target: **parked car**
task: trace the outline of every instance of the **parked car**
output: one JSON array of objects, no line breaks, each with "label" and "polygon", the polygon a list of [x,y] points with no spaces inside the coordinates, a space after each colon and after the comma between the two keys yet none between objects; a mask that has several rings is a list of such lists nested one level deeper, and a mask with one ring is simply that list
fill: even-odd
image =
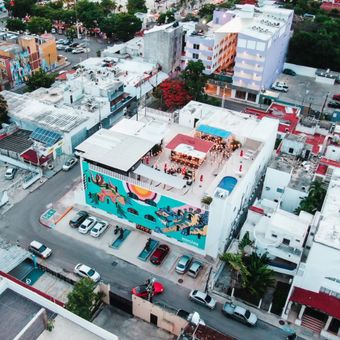
[{"label": "parked car", "polygon": [[288,92],[288,85],[284,82],[278,82],[274,83],[271,87],[272,89],[282,92]]},{"label": "parked car", "polygon": [[72,45],[72,44],[68,46],[63,50],[66,52],[72,52],[72,51],[75,47],[70,46]]},{"label": "parked car", "polygon": [[102,221],[97,221],[95,225],[93,227],[90,232],[90,235],[94,237],[98,237],[105,232],[105,231],[108,227],[108,222],[101,220]]},{"label": "parked car", "polygon": [[56,42],[57,45],[63,45],[65,41],[65,39],[58,39]]},{"label": "parked car", "polygon": [[201,262],[197,261],[193,261],[190,266],[187,272],[188,275],[195,278],[197,277],[203,266]]},{"label": "parked car", "polygon": [[80,211],[69,221],[69,225],[74,228],[78,228],[82,223],[82,222],[86,220],[86,218],[90,215],[85,211]]},{"label": "parked car", "polygon": [[333,108],[340,108],[340,102],[336,101],[329,101],[327,105],[328,107]]},{"label": "parked car", "polygon": [[249,326],[255,326],[257,322],[257,316],[253,313],[252,313],[248,310],[240,306],[238,306],[232,303],[228,303],[226,302],[223,307],[222,309],[222,313],[228,317],[234,318],[234,319],[244,323]]},{"label": "parked car", "polygon": [[56,46],[57,50],[65,50],[66,46],[62,44],[57,44]]},{"label": "parked car", "polygon": [[35,240],[31,242],[29,246],[29,251],[30,251],[34,254],[44,259],[48,258],[52,253],[52,250],[43,244]]},{"label": "parked car", "polygon": [[91,51],[90,50],[89,48],[77,47],[77,48],[72,50],[72,53],[75,54],[87,53]]},{"label": "parked car", "polygon": [[187,271],[192,260],[192,256],[188,255],[184,255],[180,257],[178,261],[175,269],[177,273],[182,274],[183,274]]},{"label": "parked car", "polygon": [[216,301],[209,295],[206,293],[196,290],[192,290],[189,295],[189,298],[193,301],[197,303],[201,304],[211,309],[214,309],[216,305]]},{"label": "parked car", "polygon": [[296,72],[290,69],[286,68],[287,69],[284,69],[282,73],[293,76],[296,76]]},{"label": "parked car", "polygon": [[78,228],[78,231],[83,234],[85,234],[89,232],[96,223],[97,221],[95,217],[91,216],[88,216],[81,224]]},{"label": "parked car", "polygon": [[[142,284],[144,285],[140,285],[132,289],[131,293],[134,295],[144,298],[146,298],[148,297],[147,284]],[[161,283],[156,281],[153,285],[154,292],[153,290],[153,295],[157,295],[163,293],[164,291],[164,287]]]},{"label": "parked car", "polygon": [[332,98],[332,99],[336,101],[340,101],[340,94],[334,94]]},{"label": "parked car", "polygon": [[8,168],[7,169],[5,175],[5,179],[10,180],[14,179],[15,176],[17,171],[17,168],[10,167]]},{"label": "parked car", "polygon": [[169,252],[170,248],[165,244],[162,244],[158,246],[153,253],[150,258],[150,262],[155,265],[160,265],[163,261],[166,256]]},{"label": "parked car", "polygon": [[72,157],[68,159],[64,164],[62,168],[65,171],[67,171],[71,169],[78,161],[79,160],[75,157]]},{"label": "parked car", "polygon": [[80,44],[76,42],[74,42],[70,44],[69,47],[74,48],[75,48]]},{"label": "parked car", "polygon": [[96,270],[86,265],[80,263],[75,266],[74,271],[76,274],[82,277],[86,277],[89,278],[95,282],[97,282],[100,280],[100,276],[98,272],[96,272]]}]

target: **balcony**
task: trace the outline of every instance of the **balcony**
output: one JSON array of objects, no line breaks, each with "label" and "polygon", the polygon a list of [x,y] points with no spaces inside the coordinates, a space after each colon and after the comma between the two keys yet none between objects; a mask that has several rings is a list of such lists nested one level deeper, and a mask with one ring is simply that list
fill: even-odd
[{"label": "balcony", "polygon": [[271,259],[268,265],[268,268],[278,273],[295,276],[294,275],[297,273],[297,265],[293,263],[286,261],[283,260],[278,258]]},{"label": "balcony", "polygon": [[114,105],[111,106],[111,112],[114,112],[118,110],[124,106],[125,106],[134,98],[130,96],[127,96],[127,97],[123,99]]},{"label": "balcony", "polygon": [[258,55],[256,55],[250,54],[246,52],[241,52],[243,53],[237,53],[236,60],[237,63],[240,60],[249,60],[259,62],[264,62],[264,58],[262,56]]},{"label": "balcony", "polygon": [[294,248],[281,244],[277,247],[273,246],[268,246],[267,249],[269,253],[270,254],[286,261],[293,262],[291,263],[297,264],[299,263],[301,258],[302,253],[303,252],[299,249]]},{"label": "balcony", "polygon": [[240,64],[239,62],[236,66],[240,69],[250,70],[255,72],[259,73],[263,72],[263,67],[262,67],[257,64],[253,65],[242,62]]}]

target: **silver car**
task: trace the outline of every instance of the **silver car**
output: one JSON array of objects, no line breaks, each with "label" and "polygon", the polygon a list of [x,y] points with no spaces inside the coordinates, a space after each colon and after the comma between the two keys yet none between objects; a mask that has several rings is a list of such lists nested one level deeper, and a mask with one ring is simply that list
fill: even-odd
[{"label": "silver car", "polygon": [[201,262],[195,260],[195,261],[192,262],[187,272],[188,275],[195,278],[197,277],[203,266]]},{"label": "silver car", "polygon": [[209,295],[206,293],[196,290],[192,290],[189,295],[189,298],[193,301],[197,303],[201,304],[211,309],[214,309],[216,305],[216,301]]},{"label": "silver car", "polygon": [[102,234],[104,233],[108,226],[108,222],[104,221],[100,220],[102,221],[98,221],[91,230],[90,233],[90,235],[94,237],[98,237]]},{"label": "silver car", "polygon": [[182,255],[179,259],[178,261],[175,269],[177,273],[182,274],[183,274],[187,271],[192,260],[192,256],[188,255]]}]

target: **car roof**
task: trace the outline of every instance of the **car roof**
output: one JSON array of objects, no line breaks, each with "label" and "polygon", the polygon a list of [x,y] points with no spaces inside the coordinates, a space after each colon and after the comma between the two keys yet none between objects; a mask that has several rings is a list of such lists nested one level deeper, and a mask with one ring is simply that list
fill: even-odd
[{"label": "car roof", "polygon": [[92,270],[92,268],[84,264],[78,264],[77,266],[78,268],[88,272],[91,268]]},{"label": "car roof", "polygon": [[236,312],[239,314],[244,315],[246,311],[246,309],[242,307],[238,306],[236,306],[234,310]]},{"label": "car roof", "polygon": [[42,246],[42,243],[39,242],[34,240],[34,241],[31,242],[30,245],[31,246],[38,249]]},{"label": "car roof", "polygon": [[202,266],[201,262],[197,261],[195,261],[190,265],[190,269],[192,270],[196,270],[200,267]]},{"label": "car roof", "polygon": [[203,299],[205,299],[207,295],[206,293],[196,290],[194,290],[193,293],[194,295]]}]

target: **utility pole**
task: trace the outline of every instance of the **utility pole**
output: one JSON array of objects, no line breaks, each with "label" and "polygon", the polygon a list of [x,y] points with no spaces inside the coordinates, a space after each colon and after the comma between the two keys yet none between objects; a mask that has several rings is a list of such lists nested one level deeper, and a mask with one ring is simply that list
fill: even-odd
[{"label": "utility pole", "polygon": [[322,107],[321,111],[321,115],[322,115],[327,101],[328,99],[328,97],[330,93],[328,91],[327,94],[325,98],[325,100]]}]

